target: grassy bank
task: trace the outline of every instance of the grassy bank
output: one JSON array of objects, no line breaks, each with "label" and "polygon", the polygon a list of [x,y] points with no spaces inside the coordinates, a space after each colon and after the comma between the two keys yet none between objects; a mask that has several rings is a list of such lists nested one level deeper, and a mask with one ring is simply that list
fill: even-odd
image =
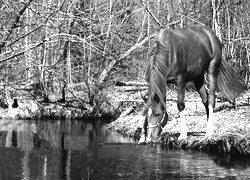
[{"label": "grassy bank", "polygon": [[[246,155],[250,155],[250,106],[247,98],[239,98],[235,106],[225,102],[218,101],[216,105],[214,117],[215,133],[211,138],[205,138],[206,125],[207,123],[205,111],[199,97],[195,95],[191,96],[186,101],[186,107],[187,115],[186,115],[188,131],[188,137],[186,141],[177,141],[180,131],[180,123],[178,110],[174,99],[167,102],[167,111],[170,117],[168,123],[164,128],[161,136],[159,142],[168,147],[186,148],[190,148],[199,150],[220,152],[221,153],[226,153]],[[138,128],[141,128],[143,123],[143,117],[134,109],[130,107],[118,119],[107,126],[109,128],[115,131],[134,137],[135,134],[138,135]],[[139,138],[139,136],[135,136],[135,140]]]}]

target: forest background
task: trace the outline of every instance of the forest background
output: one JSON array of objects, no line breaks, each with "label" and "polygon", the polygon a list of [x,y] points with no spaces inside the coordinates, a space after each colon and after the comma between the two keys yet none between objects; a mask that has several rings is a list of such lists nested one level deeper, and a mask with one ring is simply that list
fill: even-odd
[{"label": "forest background", "polygon": [[102,114],[105,108],[112,106],[110,94],[117,82],[132,82],[144,83],[144,74],[147,51],[151,40],[160,29],[165,27],[176,29],[195,24],[205,25],[212,28],[223,44],[224,57],[240,74],[247,86],[249,82],[250,54],[250,1],[245,0],[117,0],[0,0],[0,88],[2,96],[1,100],[9,104],[8,100],[21,96],[20,92],[28,92],[37,98],[37,92],[44,102],[66,102],[70,99],[78,102],[81,109],[87,109],[95,116]]}]

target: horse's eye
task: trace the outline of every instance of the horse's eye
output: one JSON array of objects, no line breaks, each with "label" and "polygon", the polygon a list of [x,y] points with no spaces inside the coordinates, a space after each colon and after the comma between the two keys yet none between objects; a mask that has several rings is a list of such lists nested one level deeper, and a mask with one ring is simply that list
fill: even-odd
[{"label": "horse's eye", "polygon": [[156,118],[157,117],[161,115],[158,113],[155,114]]}]

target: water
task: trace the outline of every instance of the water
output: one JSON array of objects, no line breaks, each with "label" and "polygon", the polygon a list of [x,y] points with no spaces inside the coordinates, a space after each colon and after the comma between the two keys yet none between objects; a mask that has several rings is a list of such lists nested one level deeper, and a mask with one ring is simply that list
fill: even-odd
[{"label": "water", "polygon": [[9,120],[0,120],[0,180],[16,180],[20,179],[29,180],[59,180],[63,179],[72,180],[80,180],[91,179],[95,180],[102,179],[129,179],[133,180],[162,179],[246,179],[250,178],[250,158],[234,157],[228,156],[222,157],[218,155],[199,152],[195,151],[173,150],[169,150],[159,145],[134,145],[132,139],[120,135],[109,131],[103,128],[100,124],[93,125],[79,121],[31,121]]}]

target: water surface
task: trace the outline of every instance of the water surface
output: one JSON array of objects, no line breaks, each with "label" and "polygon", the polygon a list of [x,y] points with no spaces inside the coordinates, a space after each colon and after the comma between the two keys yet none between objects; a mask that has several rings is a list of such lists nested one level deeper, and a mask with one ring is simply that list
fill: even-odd
[{"label": "water surface", "polygon": [[248,179],[250,176],[250,158],[223,156],[194,151],[174,150],[168,150],[160,145],[135,145],[131,139],[105,129],[98,122],[94,125],[81,121],[32,121],[10,120],[0,120],[0,180],[22,179],[31,180],[52,180],[70,179],[73,180],[92,179],[96,180],[101,179],[144,179],[202,179]]}]

